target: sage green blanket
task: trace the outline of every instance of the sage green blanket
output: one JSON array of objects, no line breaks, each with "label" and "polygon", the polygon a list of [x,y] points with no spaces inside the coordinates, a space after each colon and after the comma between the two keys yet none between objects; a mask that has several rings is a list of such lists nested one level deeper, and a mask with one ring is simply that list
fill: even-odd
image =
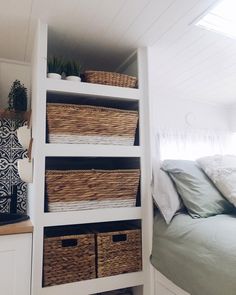
[{"label": "sage green blanket", "polygon": [[154,219],[153,248],[151,259],[152,264],[163,274],[177,285],[188,292],[192,295],[236,295],[236,216],[232,215],[219,215],[206,218],[192,219],[188,214],[180,214],[174,217],[170,225],[166,225],[164,220],[158,213]]}]

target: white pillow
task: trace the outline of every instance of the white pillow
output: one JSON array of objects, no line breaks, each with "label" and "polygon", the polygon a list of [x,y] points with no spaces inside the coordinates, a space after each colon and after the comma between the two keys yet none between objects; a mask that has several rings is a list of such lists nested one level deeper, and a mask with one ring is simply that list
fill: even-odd
[{"label": "white pillow", "polygon": [[172,181],[166,172],[161,170],[159,164],[155,163],[154,162],[153,169],[152,192],[153,198],[156,204],[160,210],[167,224],[169,224],[171,221],[176,212],[180,209],[181,209],[182,205],[181,201]]},{"label": "white pillow", "polygon": [[236,156],[230,155],[220,156],[222,155],[214,155],[216,156],[211,156],[198,159],[197,162],[199,165],[213,182],[218,189],[224,196],[230,202],[236,207]]}]

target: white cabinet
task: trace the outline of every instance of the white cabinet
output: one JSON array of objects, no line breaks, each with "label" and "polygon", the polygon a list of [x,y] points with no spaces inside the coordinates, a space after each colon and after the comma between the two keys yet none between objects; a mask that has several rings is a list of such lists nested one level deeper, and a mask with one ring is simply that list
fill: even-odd
[{"label": "white cabinet", "polygon": [[0,236],[0,295],[30,295],[31,266],[31,252],[32,234],[16,234],[12,235]]}]

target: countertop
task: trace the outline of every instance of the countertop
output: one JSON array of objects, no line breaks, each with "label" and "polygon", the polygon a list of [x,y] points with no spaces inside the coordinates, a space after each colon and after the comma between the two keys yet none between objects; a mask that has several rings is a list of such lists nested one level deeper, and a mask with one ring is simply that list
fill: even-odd
[{"label": "countertop", "polygon": [[26,220],[26,221],[19,222],[17,223],[4,225],[0,226],[0,235],[10,235],[15,234],[32,233],[33,231],[33,226],[30,220]]}]

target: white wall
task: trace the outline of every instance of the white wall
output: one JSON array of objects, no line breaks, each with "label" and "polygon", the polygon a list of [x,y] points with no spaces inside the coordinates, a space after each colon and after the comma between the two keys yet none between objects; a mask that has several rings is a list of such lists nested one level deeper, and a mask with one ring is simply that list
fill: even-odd
[{"label": "white wall", "polygon": [[28,99],[30,96],[31,72],[30,67],[28,64],[21,63],[21,62],[6,60],[1,60],[0,58],[0,108],[6,108],[8,105],[8,94],[10,90],[10,88],[14,80],[18,79],[19,80],[23,83],[28,90]]},{"label": "white wall", "polygon": [[129,56],[116,70],[115,68],[115,72],[119,72],[124,74],[133,76],[137,77],[138,75],[137,55],[137,52],[135,52]]},{"label": "white wall", "polygon": [[177,98],[174,95],[170,96],[159,93],[155,91],[156,95],[153,98],[153,113],[154,125],[160,128],[177,128],[181,129],[190,128],[198,129],[221,130],[229,130],[229,124],[227,120],[227,109],[222,107],[193,101],[185,99]]},{"label": "white wall", "polygon": [[192,101],[191,98],[182,97],[173,92],[168,89],[168,85],[159,84],[156,75],[158,73],[157,58],[156,54],[150,47],[149,52],[149,88],[151,101],[152,125],[153,130],[160,128],[173,128],[178,129],[189,128],[215,130],[229,130],[228,108],[217,105]]}]

